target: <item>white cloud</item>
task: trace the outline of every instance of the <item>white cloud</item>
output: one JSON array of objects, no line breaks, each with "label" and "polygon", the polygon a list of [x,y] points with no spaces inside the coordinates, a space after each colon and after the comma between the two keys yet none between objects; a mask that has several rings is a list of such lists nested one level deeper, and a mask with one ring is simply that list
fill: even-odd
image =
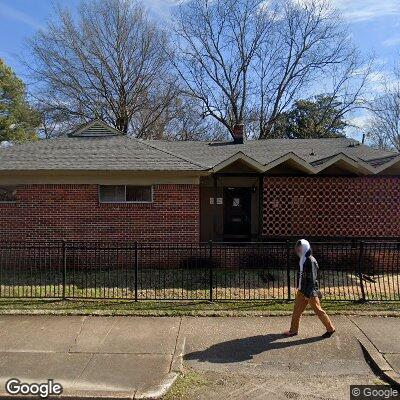
[{"label": "white cloud", "polygon": [[[400,0],[329,0],[333,7],[341,11],[344,17],[351,22],[357,22],[366,21],[381,17],[400,15]],[[188,0],[146,0],[145,2],[146,6],[160,16],[168,16],[172,7]],[[300,4],[312,0],[292,0]],[[266,5],[272,1],[270,0],[265,0]]]},{"label": "white cloud", "polygon": [[332,4],[342,12],[345,18],[352,22],[357,22],[366,21],[381,17],[400,15],[400,1],[398,0],[332,0]]},{"label": "white cloud", "polygon": [[360,115],[349,119],[348,122],[351,125],[356,128],[362,129],[363,128],[367,125],[369,117],[367,113]]},{"label": "white cloud", "polygon": [[361,142],[363,138],[363,134],[365,133],[368,126],[369,118],[370,118],[369,114],[365,111],[359,111],[357,114],[347,120],[348,125],[346,129],[346,136],[353,138]]},{"label": "white cloud", "polygon": [[27,14],[12,7],[5,4],[2,4],[0,8],[0,16],[1,16],[10,20],[25,24],[35,29],[43,29],[43,26],[39,23],[33,18]]},{"label": "white cloud", "polygon": [[[400,0],[321,0],[321,2],[331,4],[333,8],[338,9],[349,22],[359,22],[366,21],[381,17],[394,16],[400,16]],[[291,0],[294,2],[302,4],[316,0]]]},{"label": "white cloud", "polygon": [[396,36],[391,38],[390,38],[382,42],[383,45],[388,47],[400,45],[400,36]]},{"label": "white cloud", "polygon": [[382,69],[373,71],[369,76],[368,79],[370,91],[368,98],[371,97],[371,100],[375,95],[379,95],[383,93],[385,89],[385,86],[386,82],[390,81],[391,77],[390,78],[390,73],[382,67]]},{"label": "white cloud", "polygon": [[377,71],[373,71],[369,76],[369,81],[374,83],[381,82],[387,78],[387,73],[385,72]]},{"label": "white cloud", "polygon": [[156,14],[161,17],[168,17],[170,14],[171,8],[177,5],[183,1],[184,0],[146,0],[144,3],[147,8]]}]

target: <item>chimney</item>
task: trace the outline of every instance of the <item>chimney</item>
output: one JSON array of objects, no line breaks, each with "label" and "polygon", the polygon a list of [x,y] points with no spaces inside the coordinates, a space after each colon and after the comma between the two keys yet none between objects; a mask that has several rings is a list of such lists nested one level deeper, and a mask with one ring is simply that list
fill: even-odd
[{"label": "chimney", "polygon": [[242,123],[238,123],[233,126],[233,133],[234,143],[237,144],[243,144],[244,138],[244,124]]}]

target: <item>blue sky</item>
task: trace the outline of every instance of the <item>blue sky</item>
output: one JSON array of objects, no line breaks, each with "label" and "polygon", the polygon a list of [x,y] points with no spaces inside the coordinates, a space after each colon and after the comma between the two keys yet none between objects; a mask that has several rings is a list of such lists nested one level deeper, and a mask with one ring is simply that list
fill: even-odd
[{"label": "blue sky", "polygon": [[[72,9],[80,2],[78,0],[0,0],[0,56],[9,65],[14,69],[16,73],[23,77],[24,69],[19,60],[24,54],[24,48],[25,40],[34,34],[37,30],[45,27],[48,20],[52,18],[56,4],[67,6]],[[145,0],[144,3],[155,16],[163,18],[167,18],[170,7],[177,3],[177,0]]]},{"label": "blue sky", "polygon": [[[400,0],[331,0],[333,6],[339,9],[348,24],[355,43],[365,55],[374,53],[376,61],[376,79],[390,70],[396,58],[400,59]],[[24,41],[42,27],[46,26],[46,22],[52,17],[55,2],[51,0],[0,0],[0,57],[4,59],[6,63],[12,67],[19,76],[24,77],[24,69],[18,58],[24,55]],[[150,9],[151,13],[161,19],[167,18],[169,10],[179,0],[146,0],[145,4]],[[65,0],[61,3],[73,8],[80,0]]]}]

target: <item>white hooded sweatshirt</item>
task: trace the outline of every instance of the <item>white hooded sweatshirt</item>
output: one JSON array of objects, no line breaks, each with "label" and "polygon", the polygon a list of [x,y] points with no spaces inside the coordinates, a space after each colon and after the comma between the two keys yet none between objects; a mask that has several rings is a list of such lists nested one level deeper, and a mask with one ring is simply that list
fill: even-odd
[{"label": "white hooded sweatshirt", "polygon": [[301,248],[301,256],[299,262],[300,271],[298,287],[299,291],[301,288],[301,284],[303,271],[304,265],[306,258],[306,254],[311,248],[310,244],[307,240],[303,239],[300,240],[301,245],[300,250]]}]

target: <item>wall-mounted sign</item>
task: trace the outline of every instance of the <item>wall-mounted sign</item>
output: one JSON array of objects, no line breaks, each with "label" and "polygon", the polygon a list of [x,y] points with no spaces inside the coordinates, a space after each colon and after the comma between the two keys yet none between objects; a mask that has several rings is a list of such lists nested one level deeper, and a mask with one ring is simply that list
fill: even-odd
[{"label": "wall-mounted sign", "polygon": [[214,203],[214,198],[212,197],[210,197],[210,205],[213,205]]},{"label": "wall-mounted sign", "polygon": [[217,198],[217,205],[222,205],[223,203],[223,198]]}]

